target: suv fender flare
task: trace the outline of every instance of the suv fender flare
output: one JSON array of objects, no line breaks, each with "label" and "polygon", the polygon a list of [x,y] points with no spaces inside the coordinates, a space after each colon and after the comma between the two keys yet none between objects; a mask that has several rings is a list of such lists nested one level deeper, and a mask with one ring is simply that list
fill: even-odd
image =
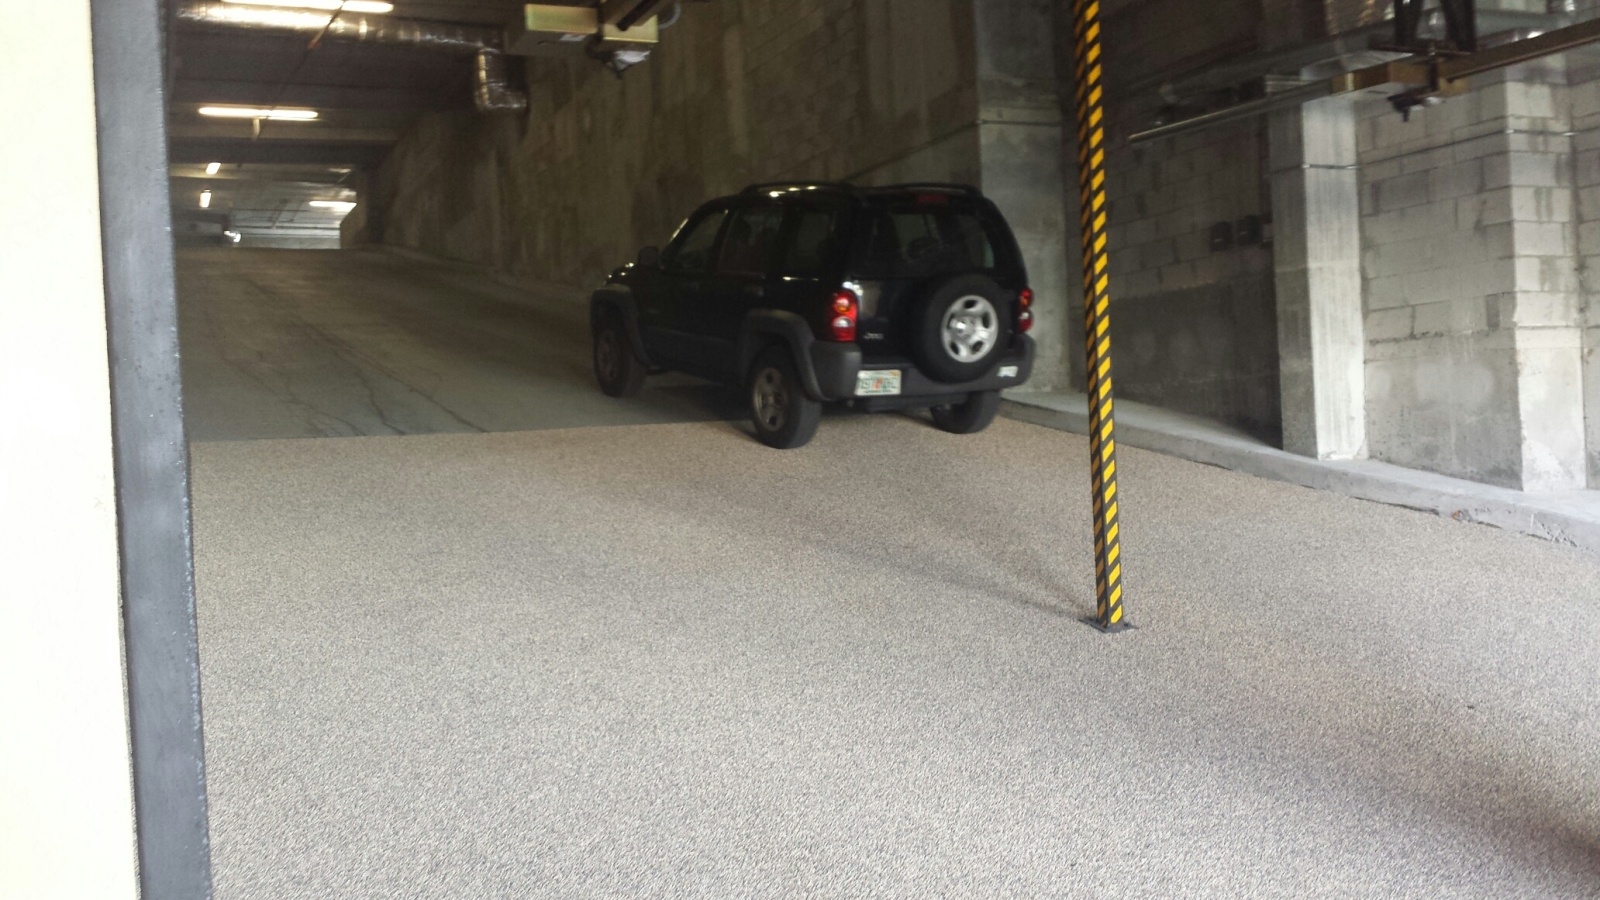
[{"label": "suv fender flare", "polygon": [[608,311],[616,311],[622,318],[629,341],[639,359],[650,365],[638,322],[637,304],[630,288],[620,285],[611,285],[594,293],[589,300],[589,320],[591,333],[597,328],[602,317]]},{"label": "suv fender flare", "polygon": [[748,314],[742,324],[737,345],[738,377],[744,377],[762,348],[775,343],[789,348],[806,394],[812,400],[829,401],[850,396],[860,364],[860,351],[856,345],[819,341],[803,318],[792,312],[781,310],[756,310]]}]

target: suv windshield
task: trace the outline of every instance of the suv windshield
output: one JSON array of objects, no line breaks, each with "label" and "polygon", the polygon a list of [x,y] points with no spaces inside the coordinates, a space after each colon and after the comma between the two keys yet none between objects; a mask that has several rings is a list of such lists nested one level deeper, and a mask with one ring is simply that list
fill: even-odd
[{"label": "suv windshield", "polygon": [[926,198],[906,198],[870,203],[862,209],[857,261],[853,268],[858,277],[874,279],[935,276],[977,271],[993,271],[996,267],[996,245],[1004,246],[1003,242],[997,241],[986,216],[971,204],[957,203],[941,194]]}]

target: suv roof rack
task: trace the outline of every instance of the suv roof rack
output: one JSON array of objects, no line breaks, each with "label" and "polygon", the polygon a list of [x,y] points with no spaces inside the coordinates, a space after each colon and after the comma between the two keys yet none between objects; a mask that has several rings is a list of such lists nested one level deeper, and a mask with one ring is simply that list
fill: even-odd
[{"label": "suv roof rack", "polygon": [[876,186],[861,186],[843,182],[809,181],[762,182],[749,185],[741,193],[747,195],[779,190],[822,190],[856,194],[882,194],[909,191],[936,191],[962,194],[969,196],[981,196],[981,192],[973,186],[964,184],[936,182],[917,182]]},{"label": "suv roof rack", "polygon": [[970,185],[938,182],[913,182],[900,184],[886,185],[879,187],[863,188],[863,192],[889,192],[909,190],[934,191],[944,191],[977,196],[981,193],[976,188]]},{"label": "suv roof rack", "polygon": [[805,181],[784,181],[752,184],[746,187],[741,193],[750,194],[783,189],[802,189],[825,190],[848,192],[856,190],[855,186],[841,182]]}]

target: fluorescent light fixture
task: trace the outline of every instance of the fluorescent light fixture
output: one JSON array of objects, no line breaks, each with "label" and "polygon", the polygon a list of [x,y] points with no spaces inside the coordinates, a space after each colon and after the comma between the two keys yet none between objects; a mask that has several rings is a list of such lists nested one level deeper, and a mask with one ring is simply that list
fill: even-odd
[{"label": "fluorescent light fixture", "polygon": [[222,164],[219,162],[210,162],[205,168],[205,173],[208,175],[216,175],[220,170]]},{"label": "fluorescent light fixture", "polygon": [[354,208],[358,204],[353,201],[323,200],[311,200],[308,204],[312,207],[317,208],[330,209],[347,212]]},{"label": "fluorescent light fixture", "polygon": [[212,197],[212,193],[209,189],[201,192],[199,199],[199,204],[200,208],[209,208]]},{"label": "fluorescent light fixture", "polygon": [[226,2],[238,4],[321,10],[333,12],[341,12],[384,14],[392,12],[394,8],[392,3],[375,0],[314,0],[226,0]]},{"label": "fluorescent light fixture", "polygon": [[280,108],[269,109],[261,108],[221,106],[205,106],[198,110],[200,115],[213,117],[288,120],[312,120],[318,118],[318,112],[310,109]]}]

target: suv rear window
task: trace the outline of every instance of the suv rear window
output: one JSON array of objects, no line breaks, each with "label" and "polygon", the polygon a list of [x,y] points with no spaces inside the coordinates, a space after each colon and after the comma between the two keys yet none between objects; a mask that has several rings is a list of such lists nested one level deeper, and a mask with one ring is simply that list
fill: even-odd
[{"label": "suv rear window", "polygon": [[987,216],[970,204],[953,202],[941,196],[937,200],[919,201],[911,198],[869,204],[862,209],[856,263],[852,268],[859,278],[925,277],[976,271],[992,271],[998,266],[996,246],[1005,244],[997,240]]}]

